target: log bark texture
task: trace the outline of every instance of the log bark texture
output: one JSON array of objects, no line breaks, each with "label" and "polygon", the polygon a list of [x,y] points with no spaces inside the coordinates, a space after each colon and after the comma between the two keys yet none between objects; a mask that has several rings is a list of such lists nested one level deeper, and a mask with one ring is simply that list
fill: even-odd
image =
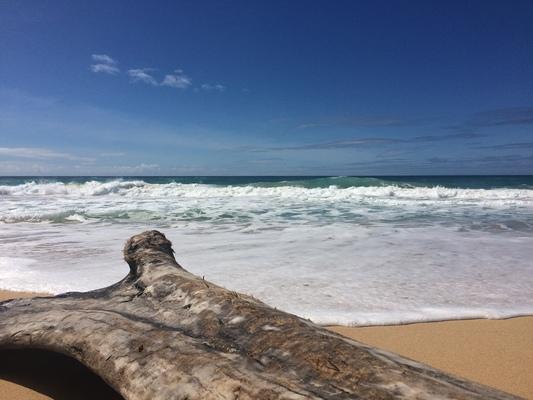
[{"label": "log bark texture", "polygon": [[100,376],[127,400],[189,399],[499,399],[516,399],[516,397],[449,375],[413,361],[365,345],[333,333],[299,317],[274,309],[254,298],[225,289],[187,272],[176,262],[170,242],[158,231],[147,231],[128,240],[123,255],[130,268],[129,274],[113,286],[85,293],[68,293],[53,297],[14,300],[0,303],[0,348],[37,348],[60,352],[76,359]]}]

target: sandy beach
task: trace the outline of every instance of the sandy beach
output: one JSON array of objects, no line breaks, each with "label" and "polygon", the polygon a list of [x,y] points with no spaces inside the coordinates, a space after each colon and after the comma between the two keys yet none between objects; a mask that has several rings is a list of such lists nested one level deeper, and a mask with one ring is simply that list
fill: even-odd
[{"label": "sandy beach", "polygon": [[[413,324],[400,326],[352,327],[334,326],[329,329],[364,343],[394,352],[456,375],[526,398],[533,398],[533,317],[522,317],[503,320],[468,320]],[[114,399],[120,398],[87,370],[65,358],[48,354],[21,353],[3,352],[0,367],[0,399],[21,400],[65,399],[72,398],[83,399],[87,398]],[[31,297],[32,293],[0,291],[0,301],[16,297]],[[51,363],[54,367],[53,374],[49,372]],[[71,382],[67,387],[63,382]]]},{"label": "sandy beach", "polygon": [[482,319],[423,323],[395,326],[381,326],[352,328],[340,326],[330,327],[333,331],[370,345],[388,350],[458,376],[526,398],[533,399],[533,317],[522,317],[502,320],[486,320]]},{"label": "sandy beach", "polygon": [[48,294],[43,294],[28,292],[10,291],[0,290],[0,301],[3,301],[15,298],[27,298],[41,295],[45,296]]}]

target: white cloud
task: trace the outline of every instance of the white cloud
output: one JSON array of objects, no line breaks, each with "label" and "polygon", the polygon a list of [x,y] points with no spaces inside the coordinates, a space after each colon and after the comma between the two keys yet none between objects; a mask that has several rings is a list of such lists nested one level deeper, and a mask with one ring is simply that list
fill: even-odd
[{"label": "white cloud", "polygon": [[192,80],[179,69],[176,69],[174,74],[167,74],[164,78],[160,85],[165,86],[171,87],[179,89],[184,89],[192,84]]},{"label": "white cloud", "polygon": [[138,165],[132,167],[132,169],[143,172],[157,170],[161,169],[159,168],[161,167],[157,164],[150,164],[142,163]]},{"label": "white cloud", "polygon": [[95,159],[84,157],[80,157],[66,153],[57,152],[55,151],[43,148],[36,148],[14,147],[10,148],[6,147],[0,147],[0,156],[4,156],[18,158],[41,159],[61,159],[75,161],[92,161]]},{"label": "white cloud", "polygon": [[94,61],[96,62],[108,64],[117,64],[116,60],[105,54],[92,54],[91,56]]},{"label": "white cloud", "polygon": [[90,66],[91,71],[97,73],[101,72],[113,75],[117,74],[121,71],[118,68],[112,65],[104,64],[94,64]]},{"label": "white cloud", "polygon": [[12,175],[41,175],[46,174],[47,168],[43,165],[33,163],[33,164],[26,161],[22,162],[2,161],[0,159],[0,174],[5,176]]},{"label": "white cloud", "polygon": [[104,157],[122,157],[126,155],[124,152],[103,152],[105,153],[100,153],[99,156]]},{"label": "white cloud", "polygon": [[201,85],[200,88],[205,91],[217,91],[221,92],[225,91],[226,87],[224,85],[220,84],[211,84],[205,83]]},{"label": "white cloud", "polygon": [[91,71],[97,73],[118,74],[120,71],[117,66],[118,62],[109,56],[105,54],[92,54],[91,57],[95,63],[90,66]]},{"label": "white cloud", "polygon": [[121,165],[109,166],[105,167],[106,174],[112,172],[116,175],[134,175],[155,174],[159,172],[162,168],[157,164],[142,163],[137,165]]},{"label": "white cloud", "polygon": [[[159,83],[152,73],[157,70],[153,68],[135,68],[127,70],[127,75],[129,76],[132,83],[139,82],[154,86],[165,86],[178,89],[185,89],[192,85],[192,79],[188,76],[180,69],[173,70],[174,73],[166,74],[163,79]],[[90,65],[90,71],[97,73],[104,73],[114,75],[119,74],[118,62],[111,57],[105,54],[92,54],[91,56],[94,63]],[[198,87],[194,88],[194,91],[215,91],[222,92],[226,90],[225,86],[219,83],[213,84],[205,83]]]},{"label": "white cloud", "polygon": [[154,69],[149,68],[142,68],[140,69],[132,69],[128,70],[128,74],[130,77],[132,82],[140,82],[148,84],[155,86],[159,85],[158,84],[154,77],[148,73]]},{"label": "white cloud", "polygon": [[[192,85],[192,79],[184,73],[182,69],[176,69],[171,73],[165,75],[160,83],[152,74],[153,68],[136,68],[127,70],[127,73],[132,83],[139,82],[154,86],[165,86],[178,89],[185,89]],[[108,55],[104,54],[92,54],[91,57],[95,63],[90,65],[90,70],[95,73],[104,73],[114,75],[120,73],[117,61]],[[205,83],[197,87],[193,88],[195,92],[202,91],[215,91],[222,92],[226,90],[225,86],[219,83]]]}]

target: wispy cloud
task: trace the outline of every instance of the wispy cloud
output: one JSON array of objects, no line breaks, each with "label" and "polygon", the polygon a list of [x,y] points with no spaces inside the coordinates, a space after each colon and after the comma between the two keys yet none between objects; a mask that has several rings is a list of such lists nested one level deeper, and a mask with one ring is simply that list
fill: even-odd
[{"label": "wispy cloud", "polygon": [[[129,76],[132,83],[144,83],[153,86],[164,86],[176,89],[186,89],[192,85],[192,79],[181,69],[176,69],[171,73],[165,74],[160,81],[153,73],[158,70],[154,68],[132,68],[127,70],[127,75]],[[89,67],[92,72],[99,72],[114,75],[119,74],[118,62],[114,59],[106,54],[92,54],[91,57],[94,63]],[[215,91],[222,92],[226,90],[226,86],[219,83],[212,84],[208,83],[204,83],[194,90],[202,90],[208,92]]]},{"label": "wispy cloud", "polygon": [[437,156],[424,159],[402,158],[376,159],[364,161],[357,161],[346,163],[345,166],[354,173],[374,174],[377,169],[383,174],[389,174],[393,175],[402,174],[420,174],[421,171],[433,171],[433,173],[461,174],[470,173],[475,174],[481,172],[485,174],[492,173],[527,173],[533,165],[533,155],[515,155],[494,156],[462,157],[441,157]]},{"label": "wispy cloud", "polygon": [[504,171],[509,172],[526,171],[533,166],[533,155],[522,155],[514,154],[512,155],[457,157],[444,157],[436,156],[425,159],[401,158],[389,158],[350,162],[345,164],[348,167],[352,167],[356,168],[360,171],[374,171],[376,168],[384,172],[393,174],[404,173],[419,173],[421,169],[425,169],[430,168],[434,171],[444,171],[463,174],[467,171],[474,171],[479,172],[479,167],[486,173],[489,171]]},{"label": "wispy cloud", "polygon": [[[0,104],[5,104],[5,107],[0,107],[0,146],[14,148],[14,147],[49,148],[49,143],[71,143],[86,149],[94,149],[94,154],[124,152],[127,159],[133,157],[130,150],[136,148],[144,149],[146,145],[153,146],[156,141],[162,149],[171,146],[179,148],[220,149],[238,144],[222,138],[220,130],[196,124],[167,124],[160,120],[147,119],[137,115],[130,115],[84,104],[69,104],[49,98],[34,96],[24,92],[0,89]],[[78,154],[86,155],[85,150]],[[13,142],[7,142],[11,137]],[[72,138],[76,139],[73,143]]]},{"label": "wispy cloud", "polygon": [[127,74],[131,77],[131,82],[135,83],[139,82],[155,86],[164,86],[179,89],[185,89],[192,84],[192,80],[180,69],[175,70],[172,74],[166,74],[160,83],[152,73],[157,70],[153,68],[139,68],[137,69],[128,69]]},{"label": "wispy cloud", "polygon": [[500,109],[478,113],[474,115],[473,119],[467,123],[474,126],[481,127],[486,127],[512,125],[533,124],[533,107],[524,107],[522,108],[510,108]]},{"label": "wispy cloud", "polygon": [[[132,83],[142,83],[154,86],[170,87],[177,89],[186,89],[192,85],[192,79],[181,69],[176,69],[171,73],[165,74],[161,80],[153,73],[158,70],[156,68],[132,68],[127,70],[127,75],[129,76]],[[108,55],[104,54],[92,54],[91,57],[94,63],[90,65],[90,71],[97,73],[103,73],[115,75],[120,72],[117,61]],[[226,90],[225,86],[219,83],[211,84],[207,82],[194,89],[197,91],[215,91],[222,92]]]},{"label": "wispy cloud", "polygon": [[90,71],[97,73],[104,73],[114,75],[119,73],[120,71],[116,64],[118,64],[114,59],[109,56],[105,54],[92,54],[92,59],[94,63],[90,65]]},{"label": "wispy cloud", "polygon": [[116,64],[116,61],[112,58],[109,56],[105,54],[94,54],[93,53],[92,58],[95,62],[98,62],[106,64]]},{"label": "wispy cloud", "polygon": [[106,73],[112,75],[118,74],[119,73],[119,69],[117,67],[105,64],[95,64],[90,66],[91,71],[97,73]]},{"label": "wispy cloud", "polygon": [[533,155],[528,155],[511,154],[507,155],[493,155],[474,157],[455,158],[437,157],[432,157],[428,159],[428,162],[432,164],[454,164],[477,163],[510,163],[514,164],[519,163],[524,163],[533,164]]},{"label": "wispy cloud", "polygon": [[160,175],[163,169],[167,174],[175,171],[184,174],[179,167],[172,167],[164,169],[157,164],[148,163],[117,165],[107,165],[98,163],[88,164],[65,164],[59,161],[45,160],[41,160],[31,161],[27,160],[21,161],[14,160],[6,161],[0,159],[0,174],[5,175],[17,176],[31,175],[42,176],[53,175],[70,176],[91,175],[113,176],[126,175],[132,176],[153,175]]},{"label": "wispy cloud", "polygon": [[176,69],[173,74],[167,74],[164,78],[160,85],[162,86],[166,86],[178,89],[185,89],[192,84],[192,80],[180,69]]},{"label": "wispy cloud", "polygon": [[106,173],[112,172],[118,175],[137,175],[152,174],[156,174],[162,169],[158,164],[142,163],[137,165],[126,165],[110,166],[106,166],[105,170],[109,172]]},{"label": "wispy cloud", "polygon": [[512,143],[498,144],[492,145],[480,146],[474,147],[476,148],[483,149],[504,150],[512,150],[529,149],[533,148],[533,142],[519,142],[517,143]]},{"label": "wispy cloud", "polygon": [[[463,134],[473,133],[474,134],[481,129],[486,128],[516,125],[533,125],[533,107],[515,107],[489,110],[472,114],[463,121],[453,124],[445,125],[439,127],[442,129],[453,131]],[[438,122],[443,117],[423,118],[405,118],[393,116],[340,116],[325,118],[319,120],[306,122],[296,126],[296,129],[304,130],[309,129],[325,128],[335,126],[339,126],[359,128],[378,128],[419,126],[423,124]]]},{"label": "wispy cloud", "polygon": [[312,122],[304,123],[297,126],[297,129],[308,129],[324,127],[337,126],[366,127],[389,127],[412,126],[421,122],[420,120],[399,118],[390,116],[350,116],[346,117],[334,117]]},{"label": "wispy cloud", "polygon": [[463,132],[461,133],[446,135],[436,135],[420,136],[405,140],[406,142],[410,142],[412,143],[416,142],[420,143],[427,142],[436,142],[452,140],[464,140],[481,138],[487,135],[471,132]]},{"label": "wispy cloud", "polygon": [[402,139],[398,138],[369,137],[365,138],[357,138],[348,140],[334,141],[295,146],[279,147],[275,147],[258,151],[281,150],[324,150],[333,149],[354,148],[370,146],[376,146],[396,144],[401,144],[437,142],[456,140],[465,140],[483,137],[484,135],[470,132],[468,133],[460,133],[448,135],[435,135],[419,136],[411,138]]},{"label": "wispy cloud", "polygon": [[533,107],[524,107],[520,108],[508,108],[491,110],[477,113],[473,115],[463,123],[458,124],[445,127],[445,129],[461,132],[473,132],[483,128],[499,127],[503,126],[520,125],[529,125],[533,124]]},{"label": "wispy cloud", "polygon": [[267,150],[306,150],[329,149],[350,148],[367,146],[376,145],[380,145],[398,143],[402,141],[397,139],[381,138],[359,138],[361,139],[356,139],[337,141],[326,142],[295,146],[279,147],[274,147]]},{"label": "wispy cloud", "polygon": [[360,161],[355,161],[346,163],[347,166],[358,167],[380,167],[384,166],[403,165],[407,164],[411,162],[411,160],[404,158],[390,158],[388,159],[384,159]]},{"label": "wispy cloud", "polygon": [[13,147],[0,147],[0,156],[4,156],[16,158],[41,159],[61,159],[73,161],[93,161],[94,159],[86,157],[81,157],[61,152],[57,152],[49,149],[41,148]]},{"label": "wispy cloud", "polygon": [[130,77],[132,82],[137,83],[135,82],[140,82],[155,86],[159,85],[158,84],[156,80],[149,72],[154,71],[154,69],[150,68],[143,68],[139,69],[130,69],[126,72]]},{"label": "wispy cloud", "polygon": [[221,92],[225,91],[226,87],[224,85],[220,84],[213,84],[205,83],[200,86],[200,88],[201,90],[206,91],[217,91]]}]

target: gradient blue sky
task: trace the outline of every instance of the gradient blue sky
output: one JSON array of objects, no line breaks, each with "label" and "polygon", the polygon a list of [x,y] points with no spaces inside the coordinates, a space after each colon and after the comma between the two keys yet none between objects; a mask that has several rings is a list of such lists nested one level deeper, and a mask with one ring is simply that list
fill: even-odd
[{"label": "gradient blue sky", "polygon": [[532,174],[533,166],[533,1],[166,1],[0,1],[0,175],[379,175],[402,174]]}]

